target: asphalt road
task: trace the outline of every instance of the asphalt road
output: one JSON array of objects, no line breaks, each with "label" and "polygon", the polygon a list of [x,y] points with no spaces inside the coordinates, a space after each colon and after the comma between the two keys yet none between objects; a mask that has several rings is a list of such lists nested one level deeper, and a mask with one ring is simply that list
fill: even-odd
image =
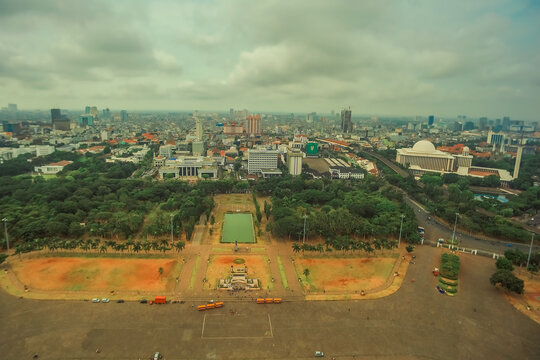
[{"label": "asphalt road", "polygon": [[257,305],[252,302],[225,302],[225,308],[200,313],[190,304],[146,305],[132,302],[107,304],[76,301],[42,301],[16,298],[0,291],[0,352],[2,359],[31,359],[36,352],[40,359],[147,359],[156,351],[163,352],[164,360],[181,359],[312,359],[316,350],[323,351],[326,358],[351,359],[536,359],[540,353],[540,326],[514,309],[505,299],[501,291],[491,286],[488,279],[494,268],[492,259],[462,254],[459,294],[455,298],[440,294],[435,290],[436,279],[431,273],[433,266],[438,265],[441,249],[420,245],[416,251],[416,263],[410,265],[402,287],[395,294],[378,300],[342,301],[297,301],[280,304]]},{"label": "asphalt road", "polygon": [[[482,239],[460,231],[456,228],[456,241],[463,247],[470,249],[476,249],[503,255],[505,251],[509,249],[518,248],[527,254],[529,251],[529,244],[525,244],[492,240]],[[406,202],[414,209],[418,224],[425,228],[425,238],[430,241],[434,242],[441,238],[448,240],[452,239],[453,228],[449,228],[444,224],[440,223],[429,214],[420,204],[406,196],[405,197]],[[533,251],[540,251],[540,246],[534,244]]]}]

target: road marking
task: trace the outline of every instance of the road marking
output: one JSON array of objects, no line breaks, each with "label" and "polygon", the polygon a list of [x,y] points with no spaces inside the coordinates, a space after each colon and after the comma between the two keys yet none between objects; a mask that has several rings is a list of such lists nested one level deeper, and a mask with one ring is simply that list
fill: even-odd
[{"label": "road marking", "polygon": [[268,315],[268,319],[270,328],[270,337],[273,338],[273,329],[271,321],[270,316],[271,315],[267,314]]},{"label": "road marking", "polygon": [[201,334],[201,338],[204,338],[205,320],[206,322],[206,312],[204,315],[202,329]]}]

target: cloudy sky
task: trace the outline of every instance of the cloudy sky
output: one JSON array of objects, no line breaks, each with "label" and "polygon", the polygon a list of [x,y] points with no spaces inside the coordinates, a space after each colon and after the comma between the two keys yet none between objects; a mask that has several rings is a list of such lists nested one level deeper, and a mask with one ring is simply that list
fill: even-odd
[{"label": "cloudy sky", "polygon": [[212,0],[180,1],[155,0],[149,1],[96,1],[0,0],[0,106],[15,102],[23,109],[58,107],[76,109],[89,105],[114,109],[227,110],[231,107],[263,111],[324,112],[350,105],[354,114],[379,115],[436,115],[453,117],[458,115],[498,117],[508,115],[516,119],[539,120],[540,113],[540,2],[520,0],[433,0],[319,1],[315,0],[259,1]]}]

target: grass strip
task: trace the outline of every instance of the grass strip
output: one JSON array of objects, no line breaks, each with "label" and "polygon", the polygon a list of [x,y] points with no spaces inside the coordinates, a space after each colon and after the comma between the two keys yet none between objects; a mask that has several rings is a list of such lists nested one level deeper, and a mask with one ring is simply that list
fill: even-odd
[{"label": "grass strip", "polygon": [[194,287],[195,282],[200,262],[200,255],[198,255],[196,259],[194,267],[192,273],[189,286],[190,289],[193,289]]},{"label": "grass strip", "polygon": [[266,250],[265,248],[255,247],[250,249],[252,250],[250,251],[255,252],[265,252]]},{"label": "grass strip", "polygon": [[284,267],[282,262],[280,256],[277,256],[277,261],[279,269],[282,282],[283,285],[285,289],[289,289],[288,282],[286,276]]}]

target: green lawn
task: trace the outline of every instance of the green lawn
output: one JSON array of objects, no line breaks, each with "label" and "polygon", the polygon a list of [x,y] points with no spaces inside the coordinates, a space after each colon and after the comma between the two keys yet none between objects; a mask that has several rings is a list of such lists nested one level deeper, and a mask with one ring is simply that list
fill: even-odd
[{"label": "green lawn", "polygon": [[253,226],[252,215],[249,213],[227,213],[224,218],[224,222],[221,242],[228,243],[233,243],[236,241],[239,243],[254,243],[255,239]]}]

